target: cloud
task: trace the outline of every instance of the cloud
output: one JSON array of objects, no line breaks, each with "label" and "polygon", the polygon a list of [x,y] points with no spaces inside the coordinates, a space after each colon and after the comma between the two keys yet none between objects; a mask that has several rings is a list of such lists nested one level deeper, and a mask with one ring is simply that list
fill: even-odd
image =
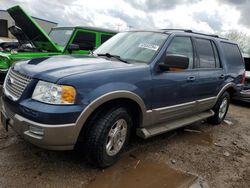
[{"label": "cloud", "polygon": [[221,31],[223,25],[222,20],[223,20],[217,12],[216,12],[213,14],[209,14],[205,12],[197,12],[193,14],[193,19],[198,22],[202,22],[207,23],[210,28],[211,28],[216,32]]},{"label": "cloud", "polygon": [[242,24],[248,27],[250,26],[249,12],[250,8],[250,1],[248,0],[236,0],[238,1],[232,0],[221,0],[221,3],[225,3],[235,7],[240,11],[241,15],[239,22],[239,24]]},{"label": "cloud", "polygon": [[111,16],[119,18],[126,23],[127,27],[132,28],[141,29],[139,28],[144,28],[149,29],[156,28],[156,27],[153,20],[152,16],[148,15],[140,16],[132,16],[123,12],[117,10],[112,9],[108,11],[108,14]]},{"label": "cloud", "polygon": [[37,17],[50,20],[59,23],[60,26],[73,26],[78,25],[95,26],[113,29],[121,28],[119,29],[124,30],[131,28],[138,29],[171,28],[181,28],[210,33],[224,33],[229,30],[236,29],[243,31],[250,34],[250,23],[248,17],[248,12],[250,9],[250,1],[246,0],[240,0],[236,1],[232,0],[170,0],[118,0],[90,0],[41,0],[37,1],[33,0],[1,0],[1,9],[6,9],[17,4],[22,6],[28,14]]},{"label": "cloud", "polygon": [[229,3],[235,5],[241,5],[246,3],[247,2],[249,1],[247,0],[236,0],[238,1],[232,0],[221,0],[221,2]]},{"label": "cloud", "polygon": [[201,1],[199,0],[181,0],[175,1],[177,0],[143,0],[128,0],[125,2],[127,2],[133,6],[134,7],[141,10],[148,11],[154,11],[165,10],[169,10],[174,8],[179,5],[186,4],[191,4]]},{"label": "cloud", "polygon": [[72,12],[68,13],[67,11],[68,7],[71,7],[75,0],[67,1],[69,0],[51,0],[53,1],[41,0],[37,1],[31,0],[10,0],[12,1],[6,0],[2,0],[1,4],[5,10],[6,9],[16,5],[20,5],[28,14],[33,16],[49,20],[65,25],[72,25],[72,23],[69,18],[71,18],[67,16],[76,16],[73,18],[79,18],[79,16],[76,12]]},{"label": "cloud", "polygon": [[[35,15],[40,15],[44,18],[49,20],[52,19],[61,25],[67,26],[76,25],[92,25],[94,24],[92,20],[91,14],[84,14],[82,13],[86,11],[85,8],[79,7],[73,4],[77,1],[75,0],[70,0],[72,1],[64,0],[55,0],[51,1],[45,0],[41,0],[37,1],[33,1],[33,5],[32,3],[31,6],[34,7],[33,11]],[[40,7],[38,8],[35,7]]]}]

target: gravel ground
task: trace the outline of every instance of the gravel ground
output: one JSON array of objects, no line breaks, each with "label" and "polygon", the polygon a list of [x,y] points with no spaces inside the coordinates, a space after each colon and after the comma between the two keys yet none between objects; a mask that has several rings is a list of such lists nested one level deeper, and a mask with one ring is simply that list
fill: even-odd
[{"label": "gravel ground", "polygon": [[158,136],[148,140],[135,139],[129,148],[129,152],[125,153],[120,161],[110,168],[103,170],[97,169],[89,165],[81,150],[62,152],[49,151],[38,148],[21,139],[11,129],[7,134],[0,125],[0,187],[93,187],[101,187],[105,188],[118,187],[187,187],[195,188],[200,187],[231,187],[250,188],[250,105],[240,103],[231,105],[225,122],[217,126],[213,126],[204,122],[199,122],[187,127]]}]

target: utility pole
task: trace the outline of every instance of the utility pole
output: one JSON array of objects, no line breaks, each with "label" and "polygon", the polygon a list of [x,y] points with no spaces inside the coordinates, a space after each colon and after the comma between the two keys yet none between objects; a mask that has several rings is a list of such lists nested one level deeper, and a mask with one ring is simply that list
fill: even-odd
[{"label": "utility pole", "polygon": [[117,24],[117,30],[120,31],[120,26],[121,28],[122,24]]},{"label": "utility pole", "polygon": [[133,26],[129,25],[128,26],[129,31],[130,30],[134,28]]}]

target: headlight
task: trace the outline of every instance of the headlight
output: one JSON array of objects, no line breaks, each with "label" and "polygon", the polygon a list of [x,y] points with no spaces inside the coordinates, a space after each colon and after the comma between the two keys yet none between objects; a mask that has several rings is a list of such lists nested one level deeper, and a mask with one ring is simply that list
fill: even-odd
[{"label": "headlight", "polygon": [[76,91],[73,86],[58,85],[56,84],[43,81],[39,81],[36,86],[32,96],[32,99],[46,103],[53,104],[74,104],[76,95]]}]

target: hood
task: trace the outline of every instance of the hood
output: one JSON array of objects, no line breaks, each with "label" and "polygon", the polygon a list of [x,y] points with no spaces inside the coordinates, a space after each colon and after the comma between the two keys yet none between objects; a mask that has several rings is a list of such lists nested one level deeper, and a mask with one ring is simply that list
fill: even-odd
[{"label": "hood", "polygon": [[[36,48],[42,49],[51,52],[56,52],[60,51],[59,49],[44,30],[40,27],[38,23],[30,16],[19,6],[15,6],[7,10],[10,15],[13,19],[18,27],[22,30],[22,36],[21,34],[22,39],[25,38],[29,39]],[[19,36],[18,36],[20,39],[20,32],[19,30]]]},{"label": "hood", "polygon": [[88,56],[55,56],[48,58],[38,58],[25,61],[21,61],[15,64],[14,69],[22,74],[26,75],[30,77],[42,80],[53,82],[57,82],[59,79],[76,74],[93,72],[109,70],[110,69],[115,69],[124,68],[128,67],[135,66],[135,64],[128,64],[118,61],[112,61],[104,59],[104,58]]}]

